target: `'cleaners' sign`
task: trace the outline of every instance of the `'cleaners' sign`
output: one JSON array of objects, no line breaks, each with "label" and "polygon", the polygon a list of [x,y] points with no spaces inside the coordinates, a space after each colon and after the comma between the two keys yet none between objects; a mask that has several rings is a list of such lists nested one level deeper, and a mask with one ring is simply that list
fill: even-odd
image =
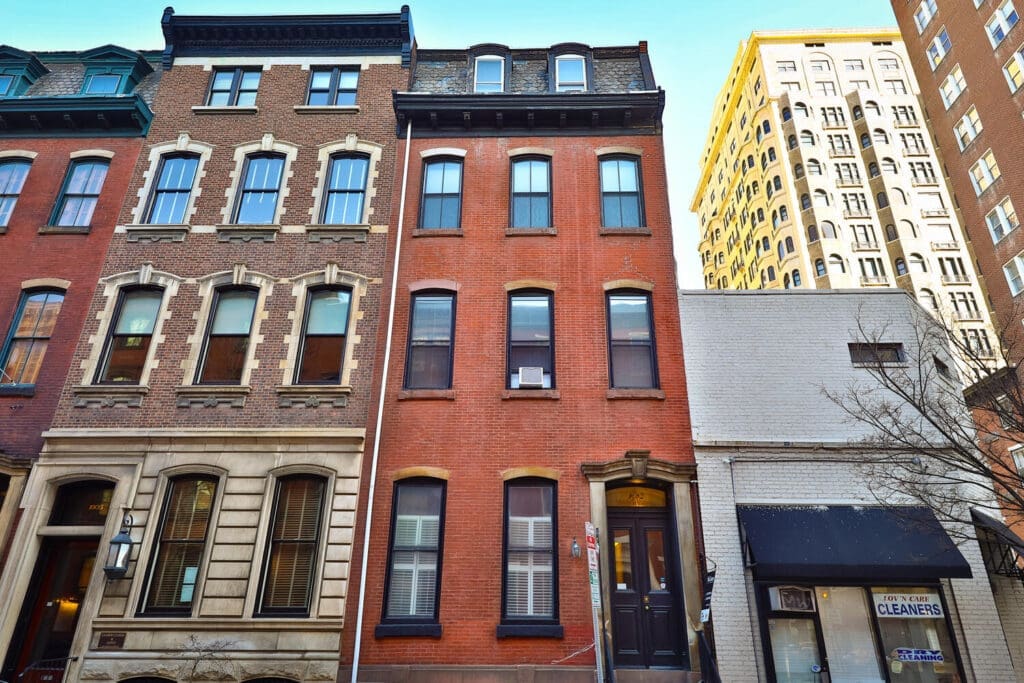
[{"label": "'cleaners' sign", "polygon": [[935,593],[873,593],[874,608],[877,618],[918,618],[944,618],[944,613],[939,595]]}]

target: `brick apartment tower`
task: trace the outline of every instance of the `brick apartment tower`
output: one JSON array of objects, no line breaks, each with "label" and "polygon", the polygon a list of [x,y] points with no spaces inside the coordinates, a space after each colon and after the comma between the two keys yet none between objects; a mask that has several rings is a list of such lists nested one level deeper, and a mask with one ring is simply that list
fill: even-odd
[{"label": "brick apartment tower", "polygon": [[838,30],[755,32],[740,45],[727,82],[718,96],[701,165],[701,177],[691,205],[702,223],[701,255],[706,287],[719,289],[800,288],[827,289],[899,287],[913,293],[927,309],[937,311],[981,357],[995,357],[994,333],[968,244],[922,110],[916,81],[898,32],[892,29]]},{"label": "brick apartment tower", "polygon": [[[54,422],[22,501],[22,519],[0,587],[0,649],[23,667],[24,652],[68,659],[67,680],[169,681],[206,679],[304,682],[334,680],[345,611],[356,500],[366,439],[392,198],[395,140],[391,92],[407,86],[413,41],[408,8],[394,14],[260,17],[182,16],[164,12],[163,80],[153,107],[155,118],[136,168],[98,284],[76,287],[86,322]],[[134,542],[125,564],[107,560],[121,531]],[[101,144],[78,140],[51,147],[53,154]],[[43,223],[12,223],[6,240]],[[70,277],[62,270],[38,271],[32,277]],[[33,234],[37,241],[84,238]]]},{"label": "brick apartment tower", "polygon": [[[28,52],[0,45],[0,250],[3,266],[0,276],[0,411],[0,568],[7,556],[29,470],[43,445],[43,432],[49,428],[96,285],[107,248],[152,114],[150,107],[159,77],[159,53],[140,53],[109,45],[81,52]],[[8,659],[0,674],[1,679],[10,679],[29,655]]]},{"label": "brick apartment tower", "polygon": [[645,680],[651,666],[684,671],[699,669],[696,637],[689,625],[697,623],[701,588],[691,486],[694,474],[681,350],[661,123],[664,97],[652,74],[646,43],[637,46],[593,48],[576,43],[529,50],[488,43],[463,50],[417,50],[411,90],[394,95],[399,137],[396,188],[391,235],[400,237],[394,326],[371,525],[364,610],[349,600],[346,625],[362,624],[358,654],[352,627],[344,635],[342,680],[350,680],[355,653],[360,681],[592,681],[596,664],[584,529],[588,519],[599,529],[607,656],[621,680]]},{"label": "brick apartment tower", "polygon": [[[921,85],[921,92],[936,143],[943,153],[945,168],[962,213],[966,229],[973,242],[978,268],[984,277],[993,318],[1006,345],[1009,365],[1018,369],[1015,386],[1021,386],[1020,364],[1024,357],[1024,241],[1018,212],[1024,207],[1024,32],[1021,26],[1018,3],[1008,0],[976,0],[972,3],[937,0],[893,1],[892,5],[909,54],[910,63]],[[1004,563],[990,561],[990,577],[996,589],[997,604],[1019,677],[1024,682],[1024,571],[1016,561]],[[1024,474],[1024,450],[1019,449],[1020,435],[992,443],[992,452],[1003,455],[1005,464]],[[1018,536],[1024,536],[1024,521],[1015,510],[1005,513]],[[976,410],[976,419],[991,430],[1000,431],[990,412]]]}]

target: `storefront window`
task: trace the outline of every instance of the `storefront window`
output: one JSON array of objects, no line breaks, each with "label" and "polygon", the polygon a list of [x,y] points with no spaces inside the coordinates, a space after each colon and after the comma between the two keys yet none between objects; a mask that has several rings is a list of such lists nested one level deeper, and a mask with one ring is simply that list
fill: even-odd
[{"label": "storefront window", "polygon": [[829,668],[833,681],[885,681],[880,669],[866,593],[862,587],[818,587],[816,591],[819,616],[826,650],[829,657]]},{"label": "storefront window", "polygon": [[882,639],[882,650],[893,683],[953,683],[960,681],[952,642],[948,631],[945,610],[938,591],[932,588],[872,587],[871,594],[874,612]]},{"label": "storefront window", "polygon": [[773,658],[777,681],[784,681],[788,683],[818,683],[821,679],[819,674],[821,658],[819,653],[814,621],[809,618],[781,618],[769,620],[769,627],[773,648]]}]

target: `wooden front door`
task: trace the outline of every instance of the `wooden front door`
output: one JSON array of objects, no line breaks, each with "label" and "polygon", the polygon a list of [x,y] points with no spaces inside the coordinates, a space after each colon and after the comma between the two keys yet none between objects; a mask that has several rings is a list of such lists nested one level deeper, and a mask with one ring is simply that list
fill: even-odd
[{"label": "wooden front door", "polygon": [[641,668],[682,668],[687,663],[682,624],[681,580],[675,560],[673,528],[669,509],[641,509],[609,510],[609,537],[613,545],[608,553],[613,639],[613,658],[615,666]]},{"label": "wooden front door", "polygon": [[4,667],[2,678],[13,681],[32,666],[43,664],[39,671],[25,673],[22,681],[45,680],[60,681],[71,647],[85,594],[95,561],[98,544],[98,538],[48,538],[43,541],[33,578],[26,595]]}]

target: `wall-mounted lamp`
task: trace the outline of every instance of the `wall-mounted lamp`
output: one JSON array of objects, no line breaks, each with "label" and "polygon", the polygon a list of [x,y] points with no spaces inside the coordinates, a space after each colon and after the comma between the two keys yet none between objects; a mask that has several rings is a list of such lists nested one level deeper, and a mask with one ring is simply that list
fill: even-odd
[{"label": "wall-mounted lamp", "polygon": [[123,519],[120,531],[112,539],[104,571],[108,579],[119,579],[126,575],[130,559],[133,542],[129,533],[134,520],[130,514],[126,514]]},{"label": "wall-mounted lamp", "polygon": [[573,537],[570,550],[572,559],[579,559],[581,556],[581,549],[577,541],[576,537]]}]

